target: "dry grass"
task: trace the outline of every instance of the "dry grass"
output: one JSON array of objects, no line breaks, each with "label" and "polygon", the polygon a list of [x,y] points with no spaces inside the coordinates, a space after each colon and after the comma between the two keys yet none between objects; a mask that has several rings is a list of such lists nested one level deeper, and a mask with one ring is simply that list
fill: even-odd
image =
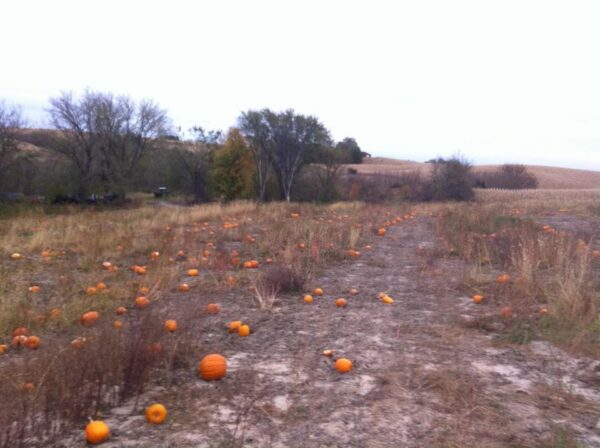
[{"label": "dry grass", "polygon": [[[511,342],[526,343],[533,337],[542,335],[563,346],[596,355],[600,354],[600,287],[596,260],[598,256],[593,247],[593,235],[584,240],[566,231],[558,231],[525,216],[528,212],[491,205],[456,205],[441,212],[438,222],[438,234],[443,238],[445,253],[458,255],[470,264],[465,276],[464,286],[470,294],[484,294],[487,303],[497,308],[509,306],[514,316],[502,321],[506,329],[505,338]],[[501,273],[509,273],[509,283],[498,283],[495,277]],[[542,307],[547,310],[547,315],[540,315]]]},{"label": "dry grass", "polygon": [[[253,287],[260,309],[270,309],[278,294],[300,289],[313,274],[331,262],[343,259],[350,248],[358,248],[392,213],[387,209],[356,203],[336,204],[329,206],[275,204],[257,205],[246,201],[227,205],[142,207],[136,209],[96,211],[74,208],[61,209],[64,214],[48,215],[38,210],[23,210],[18,216],[0,221],[0,342],[8,345],[8,351],[0,357],[0,407],[8,411],[0,413],[0,446],[22,446],[50,439],[130,397],[137,397],[151,381],[170,385],[175,367],[194,365],[203,349],[194,336],[209,317],[184,312],[178,317],[177,337],[164,332],[163,321],[172,316],[162,315],[172,297],[179,296],[178,285],[186,281],[194,294],[227,292],[233,288],[243,292]],[[30,333],[41,337],[42,346],[37,350],[11,348],[11,332],[18,327],[26,327]],[[80,316],[91,309],[100,312],[100,321],[90,328],[79,325]],[[120,318],[124,325],[122,330],[116,330],[110,317],[117,306],[125,306],[130,311]],[[274,260],[271,268],[243,269],[242,262],[257,259],[262,266],[267,258]],[[150,309],[138,310],[133,307],[134,298],[142,294],[150,300]],[[108,286],[105,291],[87,295],[86,289],[101,282]],[[82,349],[73,348],[70,343],[75,337],[85,337],[87,341]],[[28,381],[33,385],[33,392],[22,392],[19,387]],[[145,266],[144,274],[133,273],[131,266]],[[199,269],[200,275],[191,278],[186,272],[191,268]],[[27,291],[32,284],[40,287],[39,293]],[[23,255],[18,261],[10,258],[15,251]],[[109,261],[114,268],[107,270],[101,264]]]}]

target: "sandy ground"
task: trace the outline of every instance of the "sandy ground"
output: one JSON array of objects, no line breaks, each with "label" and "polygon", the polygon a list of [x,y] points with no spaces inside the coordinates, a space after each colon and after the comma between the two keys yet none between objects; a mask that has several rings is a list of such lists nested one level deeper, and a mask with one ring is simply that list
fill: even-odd
[{"label": "sandy ground", "polygon": [[[198,349],[203,353],[219,352],[228,358],[229,370],[226,378],[217,382],[200,381],[193,368],[176,370],[171,388],[155,387],[140,397],[137,407],[131,401],[102,417],[113,427],[111,440],[104,447],[494,447],[543,447],[558,426],[574,434],[584,447],[600,447],[600,361],[572,357],[542,340],[523,346],[498,344],[492,332],[470,327],[464,323],[485,315],[499,315],[494,305],[475,305],[457,288],[464,267],[459,260],[434,257],[436,242],[431,219],[419,218],[389,229],[387,237],[375,239],[372,252],[363,252],[360,258],[335,265],[317,277],[310,286],[324,288],[325,296],[305,305],[301,293],[281,296],[273,312],[256,309],[250,294],[237,291],[218,299],[205,294],[170,301],[174,311],[188,312],[215,300],[222,304],[222,313],[212,317],[198,317]],[[167,424],[149,427],[144,420],[142,408],[155,400],[165,404],[170,412]],[[325,349],[335,350],[335,355],[353,360],[354,371],[342,375],[333,368],[331,360],[320,353]],[[224,323],[239,318],[249,323],[254,332],[247,338],[226,334]],[[55,446],[83,446],[81,431],[73,433]],[[375,298],[380,290],[389,293],[396,302],[387,306]],[[335,308],[334,299],[344,296],[348,301],[347,308]],[[358,296],[347,296],[349,287],[359,288]]]}]

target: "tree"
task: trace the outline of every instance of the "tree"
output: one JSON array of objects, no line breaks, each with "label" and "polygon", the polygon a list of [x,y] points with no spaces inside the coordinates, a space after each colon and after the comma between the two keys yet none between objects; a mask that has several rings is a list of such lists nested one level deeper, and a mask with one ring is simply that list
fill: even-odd
[{"label": "tree", "polygon": [[337,143],[336,147],[339,149],[348,153],[351,161],[348,163],[358,164],[362,163],[364,154],[359,146],[354,138],[346,137],[341,141]]},{"label": "tree", "polygon": [[252,194],[252,184],[255,172],[255,168],[253,164],[252,154],[238,128],[231,128],[228,133],[227,138],[223,146],[214,152],[213,163],[213,180],[215,193],[227,201],[245,197],[249,197],[248,193]]},{"label": "tree", "polygon": [[351,156],[344,150],[337,147],[323,147],[319,152],[318,158],[319,164],[318,176],[321,190],[320,195],[320,199],[326,202],[331,201],[336,199],[338,195],[338,183],[340,171],[344,164],[351,162]]},{"label": "tree", "polygon": [[88,91],[76,99],[72,93],[66,92],[50,100],[50,115],[53,126],[62,132],[62,137],[52,148],[68,157],[75,166],[80,178],[79,193],[81,197],[93,179],[98,179],[106,190],[116,190],[125,195],[127,185],[139,166],[141,159],[152,149],[156,138],[167,132],[168,122],[166,112],[153,102],[146,100],[137,103],[125,96],[115,96],[111,93]]},{"label": "tree", "polygon": [[272,144],[269,126],[266,120],[265,114],[269,109],[265,109],[262,111],[254,111],[252,110],[242,113],[238,120],[239,129],[248,142],[250,151],[252,152],[256,169],[257,189],[258,200],[262,203],[265,199],[267,183],[270,175],[270,159],[269,154],[272,149]]},{"label": "tree", "polygon": [[426,199],[433,200],[454,200],[465,201],[470,200],[474,197],[472,173],[472,168],[471,164],[457,156],[447,159],[439,158],[432,161],[432,169],[429,180],[426,185]]},{"label": "tree", "polygon": [[244,113],[240,119],[240,128],[250,143],[250,147],[254,155],[259,183],[259,199],[264,201],[264,196],[269,164],[276,175],[282,199],[290,201],[292,189],[296,175],[302,166],[309,161],[310,157],[323,146],[331,143],[328,131],[314,116],[297,115],[292,109],[277,114],[267,108],[260,111],[251,111]]},{"label": "tree", "polygon": [[211,199],[209,188],[209,175],[211,167],[212,155],[218,146],[218,143],[221,137],[221,131],[206,131],[201,127],[197,126],[190,129],[195,135],[195,141],[185,143],[185,147],[181,149],[181,145],[177,145],[176,152],[181,171],[187,180],[187,190],[192,193],[195,202],[206,202]]},{"label": "tree", "polygon": [[[4,102],[0,102],[0,181],[4,179],[8,172],[13,169],[23,161],[26,157],[24,153],[19,149],[17,136],[18,132],[22,125],[22,119],[20,110],[15,107],[9,107]],[[5,187],[0,182],[0,188]]]}]

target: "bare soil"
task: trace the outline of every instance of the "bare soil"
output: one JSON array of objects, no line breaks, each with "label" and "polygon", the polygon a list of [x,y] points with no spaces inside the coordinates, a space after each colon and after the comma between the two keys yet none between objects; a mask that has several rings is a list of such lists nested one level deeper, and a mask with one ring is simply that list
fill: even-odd
[{"label": "bare soil", "polygon": [[[174,313],[198,314],[190,322],[198,326],[197,345],[201,353],[221,352],[228,360],[228,375],[216,383],[201,381],[194,368],[177,368],[170,387],[162,387],[160,382],[141,397],[102,416],[113,429],[109,447],[547,447],[558,428],[574,436],[583,447],[600,447],[600,361],[573,357],[541,340],[525,345],[500,344],[493,333],[464,324],[489,315],[491,322],[500,318],[498,307],[492,304],[474,305],[459,287],[464,266],[460,260],[436,257],[436,239],[431,218],[419,218],[389,229],[387,237],[374,239],[372,251],[364,251],[360,257],[334,266],[317,276],[309,287],[322,287],[326,294],[308,305],[302,301],[302,292],[280,296],[273,311],[258,310],[250,292],[234,291],[223,297],[212,297],[204,293],[186,297],[174,296],[168,303]],[[169,409],[168,422],[160,426],[148,426],[143,419],[143,407],[158,400]],[[335,357],[348,357],[355,364],[351,373],[341,374],[334,369],[332,360],[322,355],[324,349],[335,350]],[[252,327],[252,334],[245,338],[226,333],[225,322],[242,319]],[[210,302],[220,302],[223,311],[207,318],[197,311]],[[65,437],[57,446],[83,446],[81,431]],[[383,290],[396,300],[392,305],[385,305],[375,297]],[[347,308],[337,308],[334,303],[339,296],[348,299]],[[354,297],[347,294],[351,286],[361,291]]]}]

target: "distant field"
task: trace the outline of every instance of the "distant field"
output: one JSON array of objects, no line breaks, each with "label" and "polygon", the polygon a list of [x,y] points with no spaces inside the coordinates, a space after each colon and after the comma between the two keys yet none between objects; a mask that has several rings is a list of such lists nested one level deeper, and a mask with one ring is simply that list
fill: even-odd
[{"label": "distant field", "polygon": [[[538,178],[540,189],[600,189],[600,171],[594,171],[542,166],[527,166],[528,170]],[[355,168],[360,173],[399,173],[417,171],[424,173],[428,173],[432,165],[424,163],[378,157],[374,157],[370,159],[365,159],[365,163],[358,165],[349,165],[349,167]],[[499,165],[481,165],[475,167],[475,171],[494,170]]]}]

